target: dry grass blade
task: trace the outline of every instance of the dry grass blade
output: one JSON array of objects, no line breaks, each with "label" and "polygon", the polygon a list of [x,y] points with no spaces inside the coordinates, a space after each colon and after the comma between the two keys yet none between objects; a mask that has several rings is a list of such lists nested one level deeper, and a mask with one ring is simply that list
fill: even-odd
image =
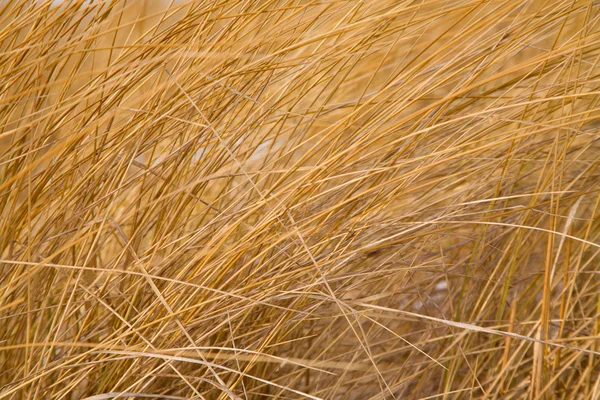
[{"label": "dry grass blade", "polygon": [[405,399],[497,398],[518,399],[595,399],[600,391],[600,4],[593,0],[326,0],[210,0],[0,0],[0,399]]}]

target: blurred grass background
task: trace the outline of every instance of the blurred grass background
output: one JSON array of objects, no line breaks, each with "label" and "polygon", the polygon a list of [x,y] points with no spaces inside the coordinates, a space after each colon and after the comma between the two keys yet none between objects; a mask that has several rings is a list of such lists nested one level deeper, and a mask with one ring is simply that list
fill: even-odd
[{"label": "blurred grass background", "polygon": [[68,1],[63,2],[11,0],[0,3],[0,398],[15,399],[225,399],[302,398],[337,399],[600,399],[599,155],[600,4],[587,0],[476,0],[339,1],[281,0],[156,2],[136,0]]}]

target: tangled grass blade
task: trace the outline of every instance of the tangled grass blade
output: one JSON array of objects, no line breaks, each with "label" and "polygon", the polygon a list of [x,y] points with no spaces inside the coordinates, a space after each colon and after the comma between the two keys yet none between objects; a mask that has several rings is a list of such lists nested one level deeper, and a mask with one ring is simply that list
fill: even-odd
[{"label": "tangled grass blade", "polygon": [[318,1],[296,0],[119,0],[79,1],[0,0],[0,399],[369,399],[500,398],[523,399],[595,399],[600,391],[600,4],[591,0],[344,0]]}]

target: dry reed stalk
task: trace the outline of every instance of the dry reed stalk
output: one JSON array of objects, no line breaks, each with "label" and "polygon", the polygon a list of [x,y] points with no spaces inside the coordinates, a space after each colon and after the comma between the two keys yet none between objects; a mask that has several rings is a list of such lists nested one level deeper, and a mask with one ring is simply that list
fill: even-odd
[{"label": "dry reed stalk", "polygon": [[599,160],[600,156],[600,4],[591,0],[429,0],[325,1],[287,0],[154,2],[137,0],[51,1],[2,0],[0,12],[0,398],[13,399],[221,399],[304,398],[325,399],[600,398]]}]

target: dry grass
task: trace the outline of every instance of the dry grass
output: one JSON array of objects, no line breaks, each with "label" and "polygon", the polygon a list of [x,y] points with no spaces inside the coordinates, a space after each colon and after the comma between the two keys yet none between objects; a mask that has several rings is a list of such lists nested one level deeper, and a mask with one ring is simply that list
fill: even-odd
[{"label": "dry grass", "polygon": [[600,399],[600,123],[600,4],[589,0],[326,0],[232,0],[161,3],[130,0],[70,1],[56,7],[45,1],[3,0],[0,7],[0,396],[7,399],[226,399],[307,398],[338,399],[549,399]]}]

